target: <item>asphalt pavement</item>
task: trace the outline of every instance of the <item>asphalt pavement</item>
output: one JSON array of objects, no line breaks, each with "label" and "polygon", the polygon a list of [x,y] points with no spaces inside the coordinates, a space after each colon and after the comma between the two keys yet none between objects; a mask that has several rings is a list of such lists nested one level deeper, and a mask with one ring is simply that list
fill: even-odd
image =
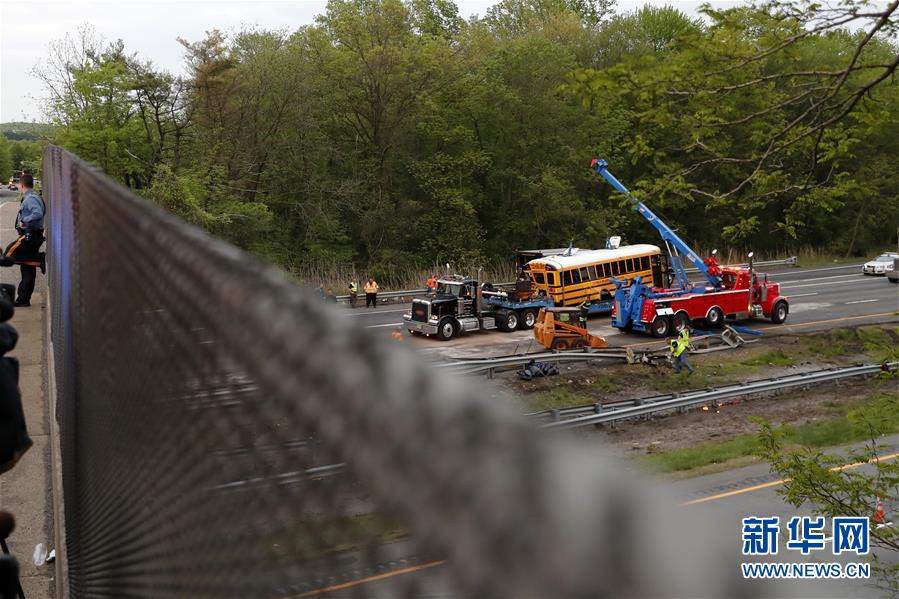
[{"label": "asphalt pavement", "polygon": [[[812,551],[807,557],[786,548],[786,524],[793,516],[813,516],[809,506],[794,507],[785,503],[778,493],[784,482],[775,474],[771,473],[767,464],[756,465],[673,482],[663,482],[658,494],[671,497],[684,511],[685,517],[701,525],[696,533],[707,538],[708,542],[732,548],[733,556],[722,556],[721,563],[753,562],[826,563],[871,563],[871,557],[833,556],[830,539],[824,550]],[[433,597],[453,597],[444,562],[435,560],[417,561],[414,565],[392,569],[379,575],[360,577],[341,584],[318,589],[322,595],[339,597],[389,595],[404,587],[417,589],[416,596]],[[753,590],[761,596],[823,598],[868,597],[883,597],[884,593],[873,578],[866,580],[850,580],[773,581]],[[767,558],[741,557],[742,541],[742,519],[751,516],[765,517],[779,516],[782,530],[778,555]],[[899,459],[899,434],[879,439],[879,455],[886,459]],[[899,505],[886,505],[886,520],[899,523]],[[398,551],[411,550],[412,545],[400,543],[393,548]],[[888,551],[879,555],[888,564],[893,558]],[[852,470],[871,470],[869,465],[853,465]],[[649,490],[657,488],[658,482],[647,486]],[[832,453],[846,453],[846,449],[836,449]],[[668,533],[664,530],[658,530],[660,536]]]},{"label": "asphalt pavement", "polygon": [[[768,332],[784,332],[789,333],[825,329],[841,325],[899,321],[899,285],[891,284],[884,276],[868,276],[861,273],[862,262],[844,265],[807,268],[787,268],[769,272],[769,280],[782,283],[781,292],[790,299],[790,313],[785,325],[774,325],[766,320],[750,320],[739,324]],[[404,342],[424,353],[442,357],[471,357],[477,355],[500,355],[539,350],[531,331],[517,331],[510,333],[487,331],[470,333],[443,343],[432,337],[411,336],[404,332]],[[380,305],[376,309],[338,307],[346,312],[347,316],[358,321],[360,327],[389,334],[397,327],[402,325],[402,314],[409,311],[409,303]],[[644,335],[623,333],[612,327],[608,316],[596,315],[591,318],[589,325],[590,332],[605,337],[611,346],[644,345],[651,343],[652,339]]]},{"label": "asphalt pavement", "polygon": [[[778,491],[783,489],[783,480],[771,473],[767,464],[757,464],[752,466],[674,482],[670,487],[682,501],[682,506],[687,513],[699,515],[711,530],[733,530],[733,549],[736,556],[741,549],[741,523],[743,518],[751,516],[779,516],[782,529],[793,516],[812,516],[811,507],[804,505],[797,508],[784,502]],[[798,597],[884,597],[882,589],[877,588],[872,580],[867,581],[851,580],[811,581],[800,584],[779,582],[779,588],[784,595]],[[870,561],[870,558],[833,556],[831,545],[804,558],[797,552],[785,550],[782,532],[780,554],[768,561],[825,563]],[[899,459],[899,434],[878,439],[878,455],[887,460]],[[886,505],[886,518],[888,522],[899,517],[895,511],[896,505]],[[897,558],[887,551],[880,555],[889,564]],[[872,470],[868,465],[856,465],[853,470]],[[846,454],[846,450],[838,449],[830,452]],[[872,497],[872,516],[874,510]]]}]

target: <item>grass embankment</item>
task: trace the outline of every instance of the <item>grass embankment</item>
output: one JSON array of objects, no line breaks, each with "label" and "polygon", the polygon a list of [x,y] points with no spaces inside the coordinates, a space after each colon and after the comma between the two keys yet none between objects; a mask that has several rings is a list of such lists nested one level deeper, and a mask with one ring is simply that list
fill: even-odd
[{"label": "grass embankment", "polygon": [[645,385],[651,391],[666,393],[725,384],[740,379],[771,366],[791,366],[795,361],[783,353],[782,349],[764,352],[741,360],[727,359],[708,364],[706,368],[700,369],[697,362],[697,372],[692,375],[667,373],[661,376],[654,372],[644,371],[635,377],[631,373],[615,371],[605,375],[589,376],[569,386],[562,386],[528,395],[525,399],[534,410],[561,408],[587,404],[600,400],[602,396],[616,393],[622,389],[633,388],[637,382]]},{"label": "grass embankment", "polygon": [[[823,420],[795,426],[784,425],[775,428],[776,434],[780,435],[785,445],[821,448],[860,441],[876,436],[899,432],[899,384],[897,376],[883,375],[878,382],[879,387],[886,387],[886,392],[877,393],[860,402],[841,402],[827,401],[821,404],[832,416]],[[899,326],[873,326],[848,329],[839,329],[803,338],[792,358],[779,351],[766,353],[741,363],[745,365],[770,363],[787,366],[804,359],[834,360],[841,357],[862,355],[879,362],[899,360],[899,345],[895,342],[899,334]],[[669,451],[642,458],[650,469],[657,472],[679,472],[702,469],[712,465],[732,462],[734,467],[751,462],[762,448],[757,434],[735,436],[725,441]]]},{"label": "grass embankment", "polygon": [[623,366],[604,368],[601,374],[593,372],[584,376],[575,376],[570,384],[553,381],[557,386],[525,395],[528,407],[534,410],[560,408],[589,404],[624,390],[633,390],[634,394],[667,393],[717,386],[768,376],[772,369],[790,367],[805,362],[840,362],[839,358],[858,357],[877,362],[899,360],[899,325],[878,326],[840,329],[795,337],[775,339],[778,347],[767,348],[767,340],[734,352],[722,352],[690,357],[696,371],[692,376],[683,372],[679,375],[664,367],[654,370],[647,367]]},{"label": "grass embankment", "polygon": [[[786,446],[799,446],[815,448],[825,448],[870,439],[877,436],[899,432],[899,392],[874,394],[864,401],[852,404],[829,403],[825,406],[834,416],[825,420],[794,426],[784,425],[773,428]],[[722,442],[674,450],[639,458],[651,471],[660,473],[681,472],[731,462],[736,466],[752,462],[762,448],[758,434],[737,436]],[[896,379],[892,378],[889,383],[895,386]]]}]

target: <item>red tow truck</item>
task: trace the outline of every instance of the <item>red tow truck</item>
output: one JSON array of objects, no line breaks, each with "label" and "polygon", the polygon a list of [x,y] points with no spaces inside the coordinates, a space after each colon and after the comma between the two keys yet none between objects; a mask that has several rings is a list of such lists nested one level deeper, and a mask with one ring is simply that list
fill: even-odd
[{"label": "red tow truck", "polygon": [[[780,294],[780,285],[755,272],[750,252],[748,268],[719,266],[714,254],[704,261],[643,203],[637,200],[607,169],[605,160],[594,160],[592,167],[635,205],[637,211],[659,231],[666,245],[670,265],[677,281],[676,286],[668,288],[651,287],[642,283],[640,277],[628,281],[617,281],[611,324],[617,328],[647,332],[657,337],[676,334],[695,321],[702,320],[708,327],[722,327],[727,316],[736,319],[766,317],[776,324],[784,323],[789,312],[789,299]],[[683,262],[684,258],[692,263],[705,277],[706,284],[694,285],[688,280]]]}]

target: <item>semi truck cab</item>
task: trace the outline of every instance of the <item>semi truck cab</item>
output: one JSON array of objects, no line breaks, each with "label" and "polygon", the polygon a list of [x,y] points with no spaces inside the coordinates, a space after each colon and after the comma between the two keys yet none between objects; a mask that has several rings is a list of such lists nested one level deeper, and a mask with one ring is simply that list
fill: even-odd
[{"label": "semi truck cab", "polygon": [[410,311],[403,315],[405,328],[412,334],[434,335],[443,342],[466,332],[498,329],[505,332],[511,332],[518,329],[529,329],[534,326],[539,308],[550,305],[549,299],[538,297],[521,297],[501,291],[495,291],[488,285],[481,285],[475,278],[455,276],[438,279],[436,292],[432,295],[413,299]]}]

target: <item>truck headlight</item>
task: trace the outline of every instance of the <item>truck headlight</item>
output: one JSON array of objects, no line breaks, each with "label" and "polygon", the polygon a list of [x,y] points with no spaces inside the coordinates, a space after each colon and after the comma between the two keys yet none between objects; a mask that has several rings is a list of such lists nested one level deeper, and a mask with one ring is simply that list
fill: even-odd
[{"label": "truck headlight", "polygon": [[429,320],[433,321],[437,321],[438,320],[438,316],[434,315],[431,315],[429,318]]}]

